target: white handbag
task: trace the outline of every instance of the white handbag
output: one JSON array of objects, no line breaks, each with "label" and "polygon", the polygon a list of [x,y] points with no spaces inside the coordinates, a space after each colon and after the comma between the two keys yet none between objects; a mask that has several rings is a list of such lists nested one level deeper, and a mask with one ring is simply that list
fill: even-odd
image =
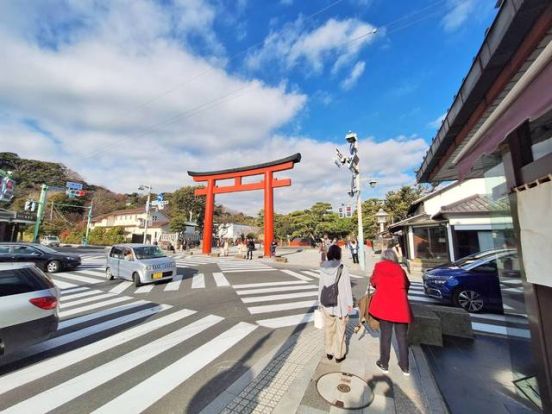
[{"label": "white handbag", "polygon": [[323,315],[321,310],[319,309],[315,309],[314,314],[314,324],[315,328],[319,329],[323,329],[324,327],[324,315]]}]

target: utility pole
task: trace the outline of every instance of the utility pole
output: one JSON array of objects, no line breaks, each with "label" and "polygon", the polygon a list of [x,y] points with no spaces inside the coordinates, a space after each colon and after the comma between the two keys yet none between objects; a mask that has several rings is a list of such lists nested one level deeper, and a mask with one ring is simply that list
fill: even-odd
[{"label": "utility pole", "polygon": [[149,218],[150,202],[151,196],[151,192],[152,188],[151,185],[147,186],[148,185],[140,185],[138,189],[141,190],[148,189],[148,193],[145,212],[146,212],[146,218],[144,228],[144,232],[143,243],[146,244],[147,238],[147,233]]},{"label": "utility pole", "polygon": [[44,183],[41,187],[41,192],[38,204],[37,216],[34,229],[33,242],[38,244],[38,236],[41,223],[43,219],[44,214],[46,207],[46,202],[48,190],[49,187]]},{"label": "utility pole", "polygon": [[93,205],[91,201],[90,207],[89,205],[88,210],[87,223],[86,230],[84,243],[84,247],[88,245],[89,237],[89,233],[91,224],[92,212]]}]

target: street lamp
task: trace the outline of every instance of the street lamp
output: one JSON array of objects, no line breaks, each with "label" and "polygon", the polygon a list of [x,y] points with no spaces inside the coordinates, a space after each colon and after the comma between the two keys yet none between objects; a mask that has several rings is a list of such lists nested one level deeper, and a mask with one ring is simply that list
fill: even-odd
[{"label": "street lamp", "polygon": [[[350,156],[346,157],[336,148],[337,157],[333,160],[340,169],[342,165],[347,165],[352,174],[351,189],[347,194],[351,197],[357,197],[357,214],[358,232],[359,262],[362,271],[365,271],[365,260],[364,241],[362,216],[361,184],[359,162],[360,162],[359,153],[358,137],[356,133],[350,132],[345,136],[345,140],[349,143],[349,148]],[[372,179],[369,182],[370,187],[374,188],[377,182]]]},{"label": "street lamp", "polygon": [[146,218],[144,228],[144,232],[143,243],[146,244],[147,238],[147,234],[149,218],[150,201],[152,188],[151,185],[145,185],[141,184],[138,188],[138,190],[142,191],[146,189],[148,190],[148,194],[146,204],[146,208],[145,210],[146,214]]}]

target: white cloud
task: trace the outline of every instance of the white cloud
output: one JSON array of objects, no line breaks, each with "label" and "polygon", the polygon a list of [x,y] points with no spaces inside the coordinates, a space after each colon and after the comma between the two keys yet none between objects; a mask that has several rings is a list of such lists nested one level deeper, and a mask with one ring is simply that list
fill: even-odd
[{"label": "white cloud", "polygon": [[447,112],[445,112],[433,121],[429,122],[428,126],[431,128],[435,129],[439,129],[441,126],[447,115]]},{"label": "white cloud", "polygon": [[360,77],[364,72],[365,68],[365,62],[360,62],[356,63],[348,77],[342,81],[341,86],[344,90],[350,90],[357,82]]},{"label": "white cloud", "polygon": [[446,32],[450,32],[454,31],[461,27],[471,14],[476,11],[476,0],[449,0],[448,5],[451,9],[447,13],[442,20],[442,24]]},{"label": "white cloud", "polygon": [[[278,174],[293,178],[293,187],[275,190],[276,210],[284,212],[308,207],[318,200],[342,200],[348,190],[350,175],[345,170],[337,171],[332,161],[335,149],[333,143],[302,136],[290,137],[275,135],[274,131],[297,118],[306,104],[306,96],[287,90],[286,86],[270,87],[257,80],[238,78],[208,60],[195,56],[180,38],[175,39],[169,35],[165,24],[172,21],[171,9],[136,0],[129,11],[113,2],[98,12],[91,3],[76,2],[80,10],[73,12],[92,24],[81,28],[78,33],[54,34],[49,45],[39,44],[22,11],[0,15],[12,22],[12,26],[0,24],[0,59],[3,63],[0,79],[0,105],[5,115],[0,115],[0,148],[4,151],[13,151],[23,157],[61,162],[79,173],[89,182],[122,192],[136,191],[137,185],[144,182],[153,185],[155,191],[169,191],[193,183],[186,170],[214,170],[269,161],[301,151],[304,160],[291,171]],[[411,171],[420,163],[427,146],[422,138],[399,138],[377,142],[371,138],[361,140],[362,169],[365,177],[376,176],[382,183],[378,190],[383,196],[389,182],[412,182]],[[217,197],[217,201],[254,215],[262,206],[262,193],[252,192]]]},{"label": "white cloud", "polygon": [[322,25],[310,31],[305,30],[303,20],[299,19],[292,23],[288,23],[283,29],[271,32],[266,38],[262,47],[248,55],[246,63],[250,69],[260,69],[263,65],[274,62],[282,62],[288,70],[304,63],[310,72],[319,73],[329,64],[333,62],[332,71],[335,75],[342,67],[352,65],[362,48],[373,42],[376,37],[372,32],[377,29],[370,24],[354,19],[337,20],[332,18],[328,20]]}]

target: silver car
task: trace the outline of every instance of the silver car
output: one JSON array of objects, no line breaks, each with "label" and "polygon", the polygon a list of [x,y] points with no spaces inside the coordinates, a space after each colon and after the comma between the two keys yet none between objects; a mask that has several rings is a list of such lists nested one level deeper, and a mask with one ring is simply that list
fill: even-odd
[{"label": "silver car", "polygon": [[165,280],[171,280],[177,274],[176,263],[174,259],[166,256],[158,246],[142,244],[122,244],[112,246],[107,255],[106,268],[106,276],[108,280],[119,278],[133,281],[137,287],[145,283],[150,283]]},{"label": "silver car", "polygon": [[0,263],[0,362],[2,355],[14,352],[32,344],[48,338],[57,331],[59,318],[58,314],[60,291],[53,283],[50,278],[32,263]]}]

